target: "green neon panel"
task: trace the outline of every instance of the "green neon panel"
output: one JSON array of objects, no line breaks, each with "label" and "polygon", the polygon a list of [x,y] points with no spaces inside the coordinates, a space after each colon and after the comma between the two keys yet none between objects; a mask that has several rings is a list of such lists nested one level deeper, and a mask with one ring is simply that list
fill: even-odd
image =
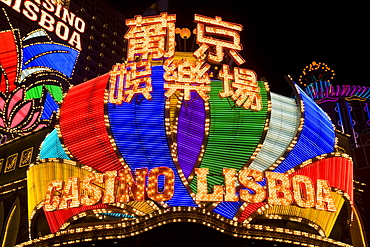
[{"label": "green neon panel", "polygon": [[[268,110],[267,104],[268,98],[264,82],[258,82],[261,89],[262,103],[262,111],[253,111],[249,109],[244,109],[240,107],[231,108],[235,103],[230,99],[220,99],[218,95],[222,88],[222,81],[212,81],[209,103],[210,103],[210,127],[208,140],[203,159],[200,166],[202,168],[209,168],[208,183],[209,188],[213,188],[213,186],[222,184],[224,180],[222,173],[222,168],[231,168],[239,170],[243,167],[252,155],[262,138]],[[195,193],[197,182],[196,177],[191,181],[190,186]]]},{"label": "green neon panel", "polygon": [[53,85],[40,85],[27,90],[26,95],[26,99],[37,99],[42,97],[42,90],[44,86],[50,93],[54,99],[58,102],[60,102],[63,98],[63,94],[62,90],[59,86]]}]

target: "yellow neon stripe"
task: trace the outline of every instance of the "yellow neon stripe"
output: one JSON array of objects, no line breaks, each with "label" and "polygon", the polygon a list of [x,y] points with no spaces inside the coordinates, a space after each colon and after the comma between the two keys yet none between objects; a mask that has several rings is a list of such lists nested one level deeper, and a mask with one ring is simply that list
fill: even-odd
[{"label": "yellow neon stripe", "polygon": [[353,207],[354,219],[350,229],[352,241],[353,246],[368,246],[367,243],[366,235],[364,233],[363,224],[361,218],[358,213],[358,210],[356,206]]}]

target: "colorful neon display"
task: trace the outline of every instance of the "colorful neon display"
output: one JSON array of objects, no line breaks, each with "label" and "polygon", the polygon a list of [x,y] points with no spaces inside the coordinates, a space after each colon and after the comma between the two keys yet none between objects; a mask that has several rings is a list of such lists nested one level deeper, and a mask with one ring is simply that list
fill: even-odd
[{"label": "colorful neon display", "polygon": [[[335,221],[343,208],[351,206],[353,198],[352,160],[346,155],[334,152],[336,145],[334,128],[329,118],[318,105],[293,82],[295,98],[291,99],[270,92],[267,82],[258,81],[254,71],[224,64],[217,78],[210,80],[210,64],[222,63],[227,55],[239,65],[245,61],[238,53],[241,49],[239,33],[242,29],[240,25],[224,21],[219,17],[214,18],[196,15],[199,49],[193,54],[197,59],[174,58],[174,34],[175,16],[164,13],[158,16],[148,17],[137,16],[127,22],[129,30],[125,37],[129,41],[128,62],[114,66],[111,72],[73,87],[67,93],[60,108],[53,100],[57,98],[58,91],[45,95],[44,118],[50,117],[55,111],[59,111],[57,127],[45,138],[40,150],[39,162],[30,167],[28,174],[28,192],[31,196],[28,205],[30,223],[38,210],[44,211],[51,233],[50,238],[58,237],[61,232],[80,218],[92,215],[98,218],[108,216],[123,221],[121,227],[130,227],[157,217],[163,217],[161,225],[179,219],[175,212],[191,215],[195,212],[203,217],[209,216],[238,228],[251,229],[262,219],[292,219],[312,228],[321,239],[330,236]],[[56,67],[44,65],[68,77],[68,71]],[[37,61],[39,52],[34,52],[27,65]],[[28,93],[31,99],[37,98],[37,89]],[[61,58],[67,58],[68,49],[62,48],[59,53],[64,54]],[[223,36],[232,40],[227,42],[218,36]],[[271,232],[278,233],[278,228],[272,228]],[[145,38],[149,43],[143,46]]]},{"label": "colorful neon display", "polygon": [[[32,32],[21,39],[18,29],[11,29],[13,30],[0,32],[0,38],[4,41],[4,45],[0,46],[1,51],[0,60],[1,73],[0,84],[0,133],[9,139],[25,135],[49,125],[54,114],[58,111],[59,105],[63,97],[63,92],[68,84],[68,80],[71,78],[77,58],[79,54],[75,49],[53,42],[43,30],[37,30]],[[40,42],[36,40],[41,36],[49,40],[49,42]],[[33,77],[31,84],[27,81]],[[29,43],[26,45],[22,44],[25,42]]]},{"label": "colorful neon display", "polygon": [[[199,167],[204,168],[210,168],[210,173],[215,174],[209,182],[210,189],[214,185],[222,183],[223,179],[222,174],[222,168],[229,168],[240,169],[244,167],[248,161],[245,157],[250,157],[256,154],[255,151],[260,142],[264,132],[268,110],[267,103],[268,88],[261,81],[259,84],[263,98],[263,108],[259,111],[253,111],[240,108],[230,109],[230,105],[228,99],[220,99],[218,94],[222,89],[222,81],[212,81],[211,86],[210,98],[209,102],[210,112],[209,134],[207,143],[201,163]],[[189,184],[195,192],[196,179]],[[219,160],[224,160],[223,164],[220,164]],[[233,119],[238,119],[238,123],[233,121]]]}]

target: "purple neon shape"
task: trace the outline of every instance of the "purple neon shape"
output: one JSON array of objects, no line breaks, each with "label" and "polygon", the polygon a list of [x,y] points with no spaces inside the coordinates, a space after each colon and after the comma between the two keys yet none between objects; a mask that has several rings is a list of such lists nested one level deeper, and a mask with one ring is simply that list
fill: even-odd
[{"label": "purple neon shape", "polygon": [[203,99],[195,92],[191,92],[191,99],[188,101],[183,101],[179,114],[177,137],[178,149],[178,163],[183,172],[185,177],[188,178],[195,166],[199,157],[201,150],[204,138],[205,132],[205,123],[206,115],[204,103]]}]

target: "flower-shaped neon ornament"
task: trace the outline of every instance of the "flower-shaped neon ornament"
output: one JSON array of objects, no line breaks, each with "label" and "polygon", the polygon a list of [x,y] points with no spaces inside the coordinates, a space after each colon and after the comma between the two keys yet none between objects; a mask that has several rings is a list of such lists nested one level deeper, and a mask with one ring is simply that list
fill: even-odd
[{"label": "flower-shaped neon ornament", "polygon": [[18,88],[11,93],[6,95],[0,92],[0,132],[9,134],[13,136],[17,136],[26,134],[46,126],[49,121],[42,120],[40,119],[41,115],[42,107],[35,107],[36,103],[34,99],[24,100],[24,88]]},{"label": "flower-shaped neon ornament", "polygon": [[[0,45],[0,134],[7,137],[6,139],[24,135],[48,125],[49,124],[54,112],[58,111],[63,94],[69,86],[69,79],[71,79],[76,61],[79,54],[76,50],[67,46],[53,42],[44,30],[41,29],[31,32],[21,39],[18,28],[0,32],[0,40],[2,41]],[[47,76],[49,73],[51,77]]]}]

